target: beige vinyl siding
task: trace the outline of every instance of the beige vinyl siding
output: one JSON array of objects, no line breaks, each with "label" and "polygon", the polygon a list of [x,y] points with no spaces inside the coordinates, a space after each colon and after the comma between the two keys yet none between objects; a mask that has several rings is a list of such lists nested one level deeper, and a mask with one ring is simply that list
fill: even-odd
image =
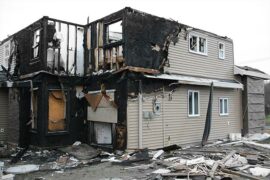
[{"label": "beige vinyl siding", "polygon": [[[233,43],[231,41],[223,40],[215,37],[200,33],[199,35],[201,35],[207,39],[207,55],[202,55],[189,52],[189,35],[182,31],[179,35],[179,41],[175,45],[172,43],[170,44],[168,58],[170,66],[169,68],[168,66],[166,71],[168,71],[171,73],[182,74],[187,75],[208,77],[222,79],[233,79],[234,74],[233,70],[234,66],[233,47]],[[224,43],[225,47],[225,59],[219,59],[218,43],[220,42]]]},{"label": "beige vinyl siding", "polygon": [[[200,142],[202,138],[209,98],[209,87],[193,86],[182,85],[181,87],[176,89],[172,96],[172,101],[169,101],[168,96],[168,92],[165,92],[163,97],[158,99],[162,105],[162,111],[159,117],[150,120],[143,119],[143,147],[154,148],[171,145],[172,144],[180,144],[180,145],[196,143]],[[240,133],[242,128],[241,90],[231,89],[226,89],[214,88],[213,105],[212,123],[209,141],[227,137],[229,133]],[[128,108],[127,112],[128,124],[128,148],[138,148],[138,100],[134,101],[128,100]],[[188,117],[188,90],[198,90],[200,93],[200,117]],[[219,98],[224,97],[229,99],[229,116],[219,116]],[[144,94],[143,111],[152,111],[152,100],[156,94]]]},{"label": "beige vinyl siding", "polygon": [[138,148],[139,143],[138,138],[138,127],[139,111],[139,107],[138,102],[137,100],[133,100],[129,99],[128,101],[127,108],[127,133],[128,137],[127,144],[127,148]]}]

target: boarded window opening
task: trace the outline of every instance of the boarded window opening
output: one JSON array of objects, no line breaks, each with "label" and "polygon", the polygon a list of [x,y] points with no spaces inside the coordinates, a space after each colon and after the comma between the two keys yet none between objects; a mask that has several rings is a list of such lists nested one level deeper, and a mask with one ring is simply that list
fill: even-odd
[{"label": "boarded window opening", "polygon": [[66,105],[65,96],[61,90],[51,90],[53,91],[49,91],[49,100],[48,121],[48,131],[51,132],[62,131],[66,130]]},{"label": "boarded window opening", "polygon": [[117,42],[122,40],[122,20],[117,22],[116,22],[109,25],[107,25],[106,33],[107,41],[105,42],[109,43],[107,44]]}]

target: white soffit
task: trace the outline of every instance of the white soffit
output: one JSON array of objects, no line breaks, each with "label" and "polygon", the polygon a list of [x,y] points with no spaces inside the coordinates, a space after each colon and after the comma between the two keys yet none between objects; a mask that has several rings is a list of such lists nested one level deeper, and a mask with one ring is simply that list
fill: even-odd
[{"label": "white soffit", "polygon": [[236,75],[238,75],[245,76],[243,75],[256,77],[263,79],[268,80],[270,79],[270,75],[262,73],[249,70],[245,70],[235,66],[234,69],[234,74]]},{"label": "white soffit", "polygon": [[210,86],[213,81],[214,88],[215,87],[228,88],[239,89],[243,89],[243,85],[240,83],[236,81],[232,80],[222,80],[203,78],[189,76],[179,75],[174,75],[162,74],[160,75],[155,76],[151,75],[145,75],[145,77],[150,78],[157,79],[176,80],[181,84],[199,85],[206,86]]}]

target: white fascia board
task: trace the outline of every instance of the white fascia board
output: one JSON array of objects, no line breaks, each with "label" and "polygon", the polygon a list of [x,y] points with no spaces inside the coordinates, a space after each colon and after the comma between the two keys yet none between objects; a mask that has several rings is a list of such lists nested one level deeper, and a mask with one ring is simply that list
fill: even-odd
[{"label": "white fascia board", "polygon": [[214,88],[215,87],[228,88],[239,89],[243,89],[243,85],[241,83],[237,82],[233,83],[234,82],[226,82],[214,79],[200,78],[188,76],[178,75],[173,75],[164,74],[156,76],[149,75],[145,75],[145,77],[149,78],[158,79],[175,80],[176,80],[181,84],[198,85],[206,86],[210,86],[213,81]]},{"label": "white fascia board", "polygon": [[256,77],[268,80],[270,79],[270,75],[262,73],[251,71],[244,70],[235,66],[234,69],[234,74],[236,75],[238,75],[245,76],[243,75]]}]

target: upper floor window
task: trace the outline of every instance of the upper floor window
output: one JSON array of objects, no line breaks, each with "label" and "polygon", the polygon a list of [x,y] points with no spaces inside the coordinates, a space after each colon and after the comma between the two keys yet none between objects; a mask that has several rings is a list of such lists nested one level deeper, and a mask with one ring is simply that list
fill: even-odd
[{"label": "upper floor window", "polygon": [[228,115],[228,98],[220,98],[219,101],[219,109],[220,115]]},{"label": "upper floor window", "polygon": [[197,91],[189,90],[188,93],[188,115],[191,116],[199,116],[199,112],[200,114],[199,110],[200,106],[199,108],[199,91]]},{"label": "upper floor window", "polygon": [[220,42],[218,44],[218,48],[219,52],[218,50],[219,55],[219,59],[225,59],[225,44]]},{"label": "upper floor window", "polygon": [[40,38],[40,29],[36,29],[38,30],[35,30],[33,34],[32,49],[32,59],[34,59],[38,57],[39,55]]},{"label": "upper floor window", "polygon": [[192,52],[204,55],[207,55],[207,39],[203,37],[197,35],[191,34],[189,36],[189,51]]},{"label": "upper floor window", "polygon": [[120,41],[122,40],[122,20],[118,21],[114,23],[110,24],[106,26],[106,43],[108,44]]}]

